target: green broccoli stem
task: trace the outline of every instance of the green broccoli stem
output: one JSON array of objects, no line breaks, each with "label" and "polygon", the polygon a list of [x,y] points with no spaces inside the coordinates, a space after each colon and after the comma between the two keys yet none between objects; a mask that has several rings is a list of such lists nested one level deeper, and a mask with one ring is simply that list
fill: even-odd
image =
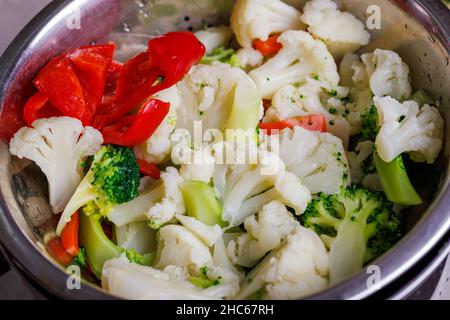
[{"label": "green broccoli stem", "polygon": [[206,225],[213,226],[217,224],[223,227],[227,225],[222,219],[222,209],[220,204],[216,197],[214,190],[211,186],[204,182],[198,181],[186,181],[179,186],[185,203],[186,209],[188,215],[195,218]]},{"label": "green broccoli stem", "polygon": [[409,206],[418,205],[422,203],[422,200],[420,196],[414,188],[409,178],[403,162],[403,159],[401,155],[389,163],[384,162],[375,151],[374,154],[374,161],[384,192],[389,200],[397,204]]},{"label": "green broccoli stem", "polygon": [[92,216],[88,216],[83,213],[80,214],[79,237],[80,245],[85,248],[88,262],[93,272],[97,278],[101,279],[101,276],[103,265],[106,261],[112,259],[121,255],[123,251],[120,247],[116,246],[105,234],[98,218]]}]

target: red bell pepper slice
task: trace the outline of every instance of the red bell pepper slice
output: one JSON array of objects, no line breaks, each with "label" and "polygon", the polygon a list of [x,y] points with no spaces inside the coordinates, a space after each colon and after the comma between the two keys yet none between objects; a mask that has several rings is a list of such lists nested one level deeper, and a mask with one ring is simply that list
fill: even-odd
[{"label": "red bell pepper slice", "polygon": [[70,221],[66,224],[61,234],[61,243],[64,248],[71,256],[76,257],[79,251],[78,240],[79,218],[78,212],[75,212],[72,216]]},{"label": "red bell pepper slice", "polygon": [[268,135],[270,135],[287,128],[292,128],[296,126],[299,126],[303,128],[308,130],[313,131],[327,132],[327,122],[325,116],[322,114],[313,115],[296,117],[282,121],[277,122],[273,123],[260,123],[259,125],[260,129],[265,130]]},{"label": "red bell pepper slice", "polygon": [[24,108],[24,118],[26,122],[29,127],[31,126],[33,122],[41,118],[47,118],[60,116],[63,114],[48,102],[49,98],[40,92],[38,92],[30,98],[27,102]]},{"label": "red bell pepper slice", "polygon": [[113,59],[115,48],[115,44],[104,44],[106,45],[87,46],[79,48],[68,53],[68,56],[71,60],[82,85],[86,106],[83,122],[87,123],[91,123],[97,108],[102,101],[104,91],[105,87],[108,69]]},{"label": "red bell pepper slice", "polygon": [[139,54],[126,63],[124,65],[118,81],[115,99],[114,103],[108,108],[102,108],[102,112],[96,116],[95,127],[100,128],[114,123],[146,99],[157,93],[174,85],[181,80],[194,64],[198,63],[205,53],[205,47],[191,32],[174,32],[149,40],[148,51]]},{"label": "red bell pepper slice", "polygon": [[105,97],[114,96],[117,88],[118,82],[123,66],[123,64],[119,62],[113,60],[110,65],[106,73],[106,82],[104,94],[104,100],[106,98]]},{"label": "red bell pepper slice", "polygon": [[136,116],[127,116],[115,124],[103,129],[102,133],[104,138],[104,143],[131,147],[142,143],[149,139],[159,126],[167,115],[170,109],[170,104],[156,99],[152,99],[145,103],[141,108]]},{"label": "red bell pepper slice", "polygon": [[159,180],[161,176],[161,173],[158,167],[154,164],[141,159],[139,159],[137,160],[139,167],[140,173],[145,176],[148,176],[157,180]]},{"label": "red bell pepper slice", "polygon": [[60,263],[64,266],[68,266],[73,260],[73,257],[68,253],[67,253],[58,237],[55,236],[49,240],[46,244],[46,248],[50,255],[54,258]]},{"label": "red bell pepper slice", "polygon": [[34,82],[35,85],[41,93],[48,97],[49,101],[65,115],[82,120],[86,108],[86,104],[82,86],[78,77],[69,58],[63,56],[51,60],[40,72]]},{"label": "red bell pepper slice", "polygon": [[282,44],[278,42],[279,35],[275,35],[268,38],[269,39],[265,41],[259,40],[259,39],[255,41],[253,45],[255,49],[259,51],[265,56],[269,56],[278,52],[283,48]]}]

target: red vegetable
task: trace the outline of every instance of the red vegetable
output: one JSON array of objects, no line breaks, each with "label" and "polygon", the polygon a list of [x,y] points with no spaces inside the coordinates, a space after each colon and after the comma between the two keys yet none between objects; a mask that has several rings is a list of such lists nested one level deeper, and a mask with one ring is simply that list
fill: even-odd
[{"label": "red vegetable", "polygon": [[62,113],[52,105],[49,102],[47,96],[46,96],[40,92],[38,92],[30,98],[27,102],[24,108],[24,118],[28,126],[31,126],[33,122],[41,118],[48,118],[62,115]]},{"label": "red vegetable", "polygon": [[73,257],[68,253],[66,251],[62,245],[60,239],[56,236],[52,238],[46,243],[47,252],[48,251],[50,255],[54,258],[60,263],[65,266],[67,266],[73,261]]},{"label": "red vegetable", "polygon": [[261,52],[264,56],[268,56],[276,53],[282,49],[282,44],[278,42],[279,35],[275,35],[268,38],[269,39],[265,41],[259,40],[259,39],[255,41],[253,45],[255,49]]},{"label": "red vegetable", "polygon": [[279,131],[288,128],[292,128],[296,126],[299,126],[303,128],[308,130],[313,131],[327,132],[327,122],[325,116],[321,114],[316,114],[318,115],[313,115],[301,117],[296,117],[286,120],[273,123],[260,123],[259,126],[262,130],[266,130],[268,135],[271,135],[275,130]]},{"label": "red vegetable", "polygon": [[124,64],[119,78],[114,102],[107,108],[102,108],[102,112],[96,118],[94,125],[98,128],[102,128],[115,122],[145,100],[156,93],[172,86],[181,80],[194,64],[198,63],[205,53],[205,49],[202,43],[190,32],[173,32],[150,40],[148,46],[148,52],[144,52],[139,54],[129,61]]},{"label": "red vegetable", "polygon": [[79,251],[78,240],[79,218],[78,211],[72,215],[71,219],[65,226],[61,234],[61,242],[66,252],[68,252],[71,256],[76,257]]},{"label": "red vegetable", "polygon": [[102,133],[104,138],[104,143],[109,144],[113,144],[123,146],[134,146],[144,142],[154,133],[167,115],[170,108],[170,104],[156,99],[152,99],[145,103],[141,108],[136,116],[127,116],[113,125],[110,126],[103,129]]},{"label": "red vegetable", "polygon": [[148,176],[153,178],[159,180],[160,178],[161,173],[158,167],[154,164],[141,159],[138,159],[138,162],[140,173],[144,175],[144,176]]}]

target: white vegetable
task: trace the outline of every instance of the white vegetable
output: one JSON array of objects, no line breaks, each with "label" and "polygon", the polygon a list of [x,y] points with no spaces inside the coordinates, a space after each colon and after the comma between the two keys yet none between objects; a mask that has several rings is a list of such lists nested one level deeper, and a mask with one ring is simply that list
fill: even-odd
[{"label": "white vegetable", "polygon": [[342,139],[344,146],[348,144],[350,132],[350,123],[345,119],[347,110],[346,106],[341,99],[349,95],[349,88],[337,86],[334,89],[329,83],[322,81],[318,81],[308,77],[305,82],[297,85],[286,85],[280,88],[276,93],[273,98],[271,107],[267,111],[263,122],[275,122],[285,120],[293,117],[319,114],[323,114],[327,121],[329,132]]},{"label": "white vegetable", "polygon": [[[134,263],[130,263],[126,257],[122,257],[109,260],[105,262],[102,272],[102,287],[108,292],[112,294],[126,299],[135,300],[182,300],[188,299],[198,300],[221,299],[223,293],[230,292],[229,285],[219,286],[204,290],[198,288],[189,281],[189,275],[186,268],[174,266],[168,266],[162,270],[158,270],[154,268],[140,265]],[[212,288],[216,291],[211,291]]]},{"label": "white vegetable", "polygon": [[247,71],[260,66],[263,62],[264,61],[264,57],[262,53],[252,47],[248,47],[250,48],[242,48],[237,51],[237,56],[239,60],[240,64],[241,67]]},{"label": "white vegetable", "polygon": [[304,27],[300,20],[300,12],[294,8],[286,4],[279,0],[236,0],[231,17],[231,26],[240,45],[245,48],[251,47],[254,41],[258,39],[265,41],[273,34],[277,33],[281,33],[288,30],[298,30]]},{"label": "white vegetable", "polygon": [[393,51],[376,49],[372,54],[363,54],[361,58],[365,65],[367,74],[370,78],[370,87],[375,96],[379,97],[390,96],[401,101],[410,97],[412,89],[411,88],[409,76],[409,67],[404,63],[399,55]]},{"label": "white vegetable", "polygon": [[201,30],[194,33],[195,36],[202,42],[206,49],[206,55],[210,55],[215,49],[223,45],[227,46],[233,37],[233,32],[229,26],[221,26],[217,27],[210,27],[205,30]]},{"label": "white vegetable", "polygon": [[151,163],[159,164],[165,162],[169,158],[171,150],[171,145],[170,136],[175,128],[177,120],[177,116],[176,112],[181,104],[181,100],[180,95],[176,86],[172,87],[160,92],[153,97],[162,101],[170,103],[170,111],[161,124],[150,138],[145,142],[135,147],[134,150],[138,158],[143,159]]},{"label": "white vegetable", "polygon": [[182,225],[194,234],[208,246],[211,247],[222,237],[223,231],[219,225],[209,226],[192,217],[177,214],[176,217],[181,223]]},{"label": "white vegetable", "polygon": [[148,227],[147,222],[135,222],[119,228],[117,226],[115,229],[115,234],[118,246],[125,249],[135,249],[138,253],[143,254],[154,252],[156,249],[156,231]]},{"label": "white vegetable", "polygon": [[286,236],[292,233],[299,224],[299,223],[280,201],[272,201],[263,207],[257,215],[253,215],[245,219],[244,226],[247,232],[239,237],[236,241],[231,241],[228,245],[229,252],[236,256],[235,263],[245,267],[254,267],[258,262],[262,258],[270,251],[278,247]]},{"label": "white vegetable", "polygon": [[365,175],[362,167],[362,163],[369,158],[372,154],[374,150],[374,143],[371,141],[365,141],[358,143],[354,152],[347,152],[347,156],[349,163],[351,175],[351,179],[352,183],[356,184],[360,184]]},{"label": "white vegetable", "polygon": [[416,101],[406,101],[402,103],[390,97],[374,98],[379,117],[379,124],[381,128],[375,142],[378,154],[383,161],[388,162],[393,160],[399,155],[405,152],[409,153],[411,158],[415,161],[420,162],[434,163],[442,148],[443,142],[443,138],[444,120],[436,108],[429,105],[424,105],[421,109]]},{"label": "white vegetable", "polygon": [[309,131],[300,127],[296,127],[292,129],[286,129],[281,132],[279,137],[280,141],[279,150],[281,159],[285,162],[287,170],[294,173],[301,179],[312,194],[322,192],[328,194],[339,193],[342,186],[347,186],[350,182],[349,169],[344,148],[341,140],[328,133],[315,132]]},{"label": "white vegetable", "polygon": [[303,213],[311,198],[309,191],[300,180],[293,175],[285,171],[285,166],[283,162],[276,154],[265,151],[260,151],[258,155],[258,165],[245,165],[229,166],[226,170],[222,172],[222,178],[216,177],[217,181],[223,179],[224,189],[219,197],[223,202],[222,219],[229,222],[231,226],[239,225],[249,216],[259,211],[266,204],[274,200],[278,200],[287,205],[294,208],[297,214]]},{"label": "white vegetable", "polygon": [[31,128],[25,127],[19,130],[11,140],[9,148],[12,155],[22,158],[26,158],[35,162],[41,169],[47,178],[49,186],[49,191],[50,203],[54,212],[57,213],[63,211],[82,179],[83,175],[83,169],[80,163],[88,156],[93,155],[99,151],[103,142],[102,134],[97,130],[91,127],[83,127],[81,121],[68,117],[54,117],[56,118],[41,119],[37,120],[33,123]]},{"label": "white vegetable", "polygon": [[321,239],[311,230],[298,226],[295,230],[293,234],[289,235],[280,248],[273,251],[249,273],[242,283],[241,290],[235,299],[241,299],[250,297],[259,292],[263,299],[298,299],[315,293],[327,287],[328,283],[329,261],[326,249]]},{"label": "white vegetable", "polygon": [[168,167],[165,172],[161,172],[161,180],[150,187],[150,189],[144,192],[133,200],[129,202],[114,206],[108,215],[108,219],[118,227],[121,227],[133,222],[144,221],[149,221],[150,225],[156,229],[173,219],[175,214],[185,214],[185,208],[182,195],[179,189],[179,185],[183,180],[175,168]]},{"label": "white vegetable", "polygon": [[315,37],[324,41],[335,59],[340,59],[346,52],[353,52],[357,50],[362,46],[369,44],[370,40],[370,34],[366,31],[363,23],[350,13],[339,11],[336,3],[331,0],[312,0],[305,5],[301,20],[308,25],[308,31]]},{"label": "white vegetable", "polygon": [[329,82],[335,88],[339,82],[339,77],[336,64],[333,58],[322,41],[314,39],[309,33],[302,31],[286,31],[277,40],[284,46],[276,55],[261,66],[248,73],[258,87],[263,98],[267,99],[271,99],[278,89],[287,84],[292,84],[304,81],[307,76],[313,77],[318,76],[320,80]]},{"label": "white vegetable", "polygon": [[168,225],[161,228],[158,235],[158,251],[154,266],[157,268],[162,269],[170,265],[174,265],[182,267],[187,267],[191,273],[196,273],[201,268],[206,265],[212,264],[212,256],[207,245],[205,244],[186,228],[179,225]]}]

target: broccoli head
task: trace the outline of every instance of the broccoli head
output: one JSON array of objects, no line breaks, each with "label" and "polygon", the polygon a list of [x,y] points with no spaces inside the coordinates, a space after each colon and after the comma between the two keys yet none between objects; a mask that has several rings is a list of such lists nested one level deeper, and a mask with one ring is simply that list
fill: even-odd
[{"label": "broccoli head", "polygon": [[401,236],[399,216],[393,211],[393,203],[388,201],[383,192],[374,192],[358,186],[352,186],[345,189],[339,194],[330,195],[320,194],[309,205],[301,219],[303,225],[319,234],[330,250],[330,282],[335,283],[341,281],[362,269],[363,265],[387,251]]},{"label": "broccoli head", "polygon": [[89,215],[98,213],[103,216],[107,215],[114,205],[123,203],[133,200],[138,194],[138,188],[140,180],[139,168],[136,157],[133,151],[125,147],[108,145],[103,147],[95,156],[89,171],[81,182],[65,209],[58,224],[57,230],[57,234],[60,235],[66,223],[71,220],[72,214],[82,207],[86,207],[85,213]]},{"label": "broccoli head", "polygon": [[378,121],[378,114],[377,109],[373,104],[372,106],[368,108],[365,112],[361,114],[362,128],[361,132],[362,138],[362,140],[368,140],[375,141],[376,138],[379,130]]}]

